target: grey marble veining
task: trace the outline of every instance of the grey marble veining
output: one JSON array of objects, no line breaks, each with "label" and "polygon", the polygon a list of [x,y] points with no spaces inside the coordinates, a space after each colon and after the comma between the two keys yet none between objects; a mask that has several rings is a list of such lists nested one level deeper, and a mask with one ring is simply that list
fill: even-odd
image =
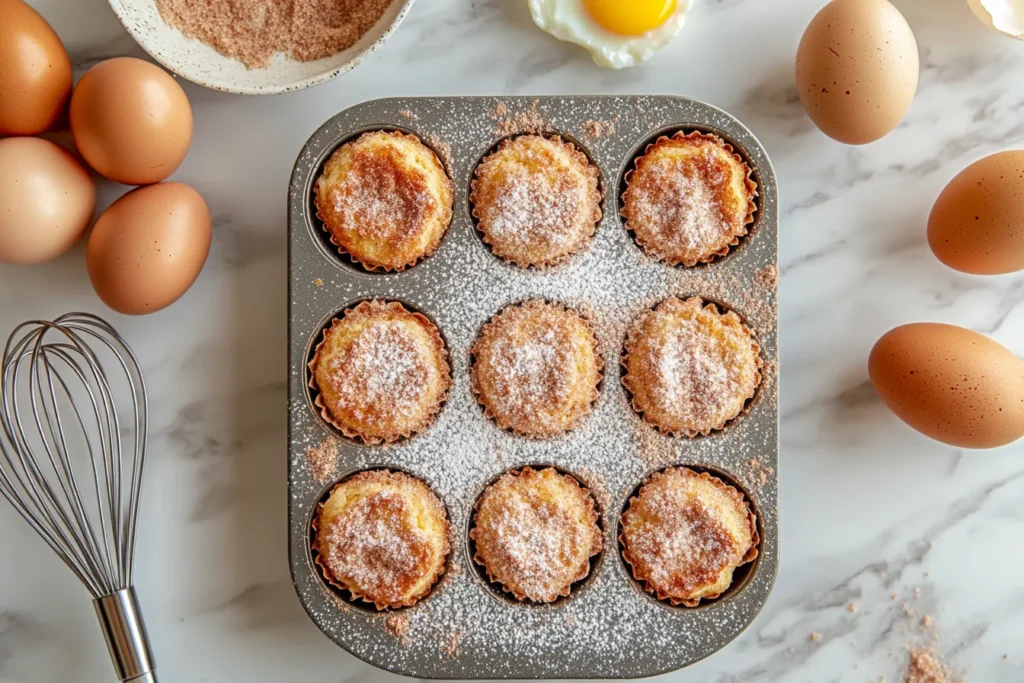
[{"label": "grey marble veining", "polygon": [[[255,100],[185,86],[195,111],[195,142],[176,179],[195,185],[208,199],[216,221],[214,247],[205,273],[181,303],[148,318],[111,317],[140,354],[153,395],[152,457],[142,513],[137,578],[163,679],[171,682],[397,681],[340,651],[309,622],[293,593],[286,558],[285,427],[286,191],[291,165],[307,135],[334,112],[363,100],[390,95],[672,93],[703,99],[740,117],[766,145],[780,179],[783,218],[781,236],[782,436],[780,577],[766,610],[731,647],[687,670],[664,677],[673,683],[901,681],[909,647],[930,644],[969,681],[1024,681],[1024,547],[1024,445],[977,454],[941,446],[911,432],[885,410],[866,382],[866,353],[883,330],[911,319],[953,322],[984,332],[1024,356],[1024,275],[981,278],[953,273],[931,257],[923,229],[934,197],[958,170],[985,154],[1024,144],[1024,45],[983,28],[961,0],[894,0],[915,29],[922,56],[921,85],[908,117],[889,137],[864,148],[846,148],[820,135],[802,112],[793,84],[793,60],[800,33],[824,0],[700,0],[679,38],[644,67],[624,72],[602,72],[577,48],[557,42],[534,28],[520,0],[420,0],[388,44],[351,73],[310,91]],[[101,683],[113,679],[85,592],[8,508],[0,506],[0,683]],[[89,286],[81,247],[50,265],[31,268],[0,267],[0,327],[76,309],[106,313]],[[117,54],[141,54],[101,0],[33,0],[63,37],[78,68]],[[104,206],[121,190],[108,187],[100,197]]]}]

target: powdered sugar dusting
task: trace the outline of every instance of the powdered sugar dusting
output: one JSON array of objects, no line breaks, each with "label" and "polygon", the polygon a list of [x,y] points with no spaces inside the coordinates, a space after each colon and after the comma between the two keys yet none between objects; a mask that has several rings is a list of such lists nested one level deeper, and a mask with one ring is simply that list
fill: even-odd
[{"label": "powdered sugar dusting", "polygon": [[522,305],[507,308],[486,326],[480,339],[474,347],[473,386],[483,404],[501,426],[523,434],[542,436],[558,434],[572,427],[576,420],[590,410],[590,405],[595,397],[601,363],[594,348],[587,348],[578,343],[581,331],[589,337],[589,326],[575,313],[557,305],[535,300]]},{"label": "powdered sugar dusting", "polygon": [[335,245],[371,269],[399,270],[434,252],[446,228],[451,214],[451,183],[435,153],[413,136],[383,131],[368,132],[340,147],[329,158],[315,184],[315,202],[318,215]]},{"label": "powdered sugar dusting", "polygon": [[[771,174],[757,144],[717,111],[674,98],[546,98],[535,108],[544,115],[544,131],[584,141],[581,117],[617,122],[615,134],[586,149],[611,185],[616,185],[621,165],[643,140],[677,122],[703,122],[745,146],[751,160],[761,166],[762,200],[757,226],[740,251],[704,269],[675,269],[653,260],[638,249],[614,211],[607,211],[588,247],[562,265],[542,270],[523,270],[496,258],[478,238],[470,216],[467,184],[483,152],[497,143],[491,112],[503,108],[507,120],[530,114],[532,98],[489,99],[397,100],[360,105],[329,124],[307,156],[300,159],[292,207],[309,202],[302,189],[318,151],[349,131],[394,125],[412,127],[424,140],[431,134],[451,145],[451,176],[456,179],[455,216],[448,236],[435,256],[400,274],[375,276],[353,273],[331,261],[310,238],[301,213],[293,214],[291,245],[292,308],[291,455],[292,560],[297,585],[313,618],[329,636],[376,665],[421,677],[485,678],[641,676],[681,666],[712,653],[746,626],[762,605],[775,574],[776,477],[748,491],[765,529],[764,558],[742,590],[712,610],[669,609],[644,595],[617,554],[618,518],[634,488],[655,468],[683,462],[722,470],[742,482],[751,457],[776,468],[777,404],[773,380],[765,382],[749,414],[709,437],[679,440],[659,433],[634,413],[615,367],[628,329],[641,314],[669,296],[703,295],[738,312],[761,344],[766,362],[776,356],[777,297],[753,281],[755,270],[775,261],[775,203]],[[448,341],[453,382],[448,401],[431,428],[395,446],[368,448],[342,444],[340,474],[382,464],[422,477],[447,505],[454,535],[451,567],[427,598],[404,611],[412,622],[401,645],[386,634],[384,618],[358,609],[341,610],[333,592],[307,571],[308,513],[323,490],[307,466],[304,449],[321,441],[323,432],[306,396],[305,347],[319,322],[346,302],[374,296],[405,301],[431,317]],[[605,552],[580,590],[553,606],[519,605],[499,598],[474,566],[468,548],[473,506],[483,490],[507,469],[552,463],[600,490]],[[533,299],[556,301],[582,313],[593,329],[599,350],[609,366],[591,413],[563,436],[541,440],[525,439],[502,429],[484,414],[470,387],[471,349],[487,322],[508,305]],[[397,111],[411,110],[419,117],[413,125]],[[607,189],[604,205],[615,206],[615,189]]]},{"label": "powdered sugar dusting", "polygon": [[329,365],[331,380],[342,406],[362,421],[367,420],[383,427],[387,422],[415,417],[427,392],[428,365],[417,351],[416,343],[402,327],[387,323],[381,323],[370,327],[360,333],[345,353],[333,359]]},{"label": "powdered sugar dusting", "polygon": [[650,421],[666,432],[705,433],[736,417],[757,387],[757,354],[755,344],[735,320],[722,316],[714,309],[704,309],[701,299],[691,298],[684,302],[675,297],[660,303],[657,309],[644,315],[630,332],[625,363],[629,373],[624,380],[634,395],[634,405]]},{"label": "powdered sugar dusting", "polygon": [[[716,189],[728,180],[728,176],[718,168],[708,176],[697,175],[682,164],[676,164],[652,172],[651,179],[631,193],[630,213],[631,225],[645,233],[645,239],[659,243],[664,251],[684,254],[707,251],[709,247],[721,243],[724,236],[730,236],[730,222],[715,201]],[[711,153],[705,152],[707,158]]]},{"label": "powdered sugar dusting", "polygon": [[375,300],[363,303],[333,321],[318,347],[313,361],[314,385],[319,391],[318,404],[324,406],[327,417],[348,435],[368,440],[381,438],[391,440],[425,428],[436,411],[450,382],[441,341],[431,323],[421,316],[408,311],[401,304]]},{"label": "powdered sugar dusting", "polygon": [[676,598],[689,600],[719,593],[722,573],[741,563],[749,548],[750,539],[734,538],[723,519],[724,514],[738,515],[737,509],[722,505],[710,505],[706,495],[697,492],[697,484],[711,486],[710,480],[700,478],[683,470],[669,470],[655,475],[640,491],[623,517],[623,538],[635,573],[661,594]]},{"label": "powdered sugar dusting", "polygon": [[[749,209],[747,197],[736,198],[731,191],[736,161],[724,151],[719,140],[697,134],[660,140],[637,161],[637,167],[627,179],[628,185],[623,197],[623,212],[629,228],[635,232],[637,240],[649,253],[672,264],[692,265],[710,260],[725,251],[747,231],[745,225]],[[680,145],[688,151],[684,154],[678,154]]]},{"label": "powdered sugar dusting", "polygon": [[378,153],[354,156],[350,172],[345,173],[336,183],[317,182],[323,202],[321,211],[331,216],[336,216],[339,229],[353,231],[364,239],[400,240],[408,238],[422,223],[428,214],[434,210],[434,201],[422,181],[417,182],[415,177],[411,178],[397,162],[397,155],[393,150],[385,149]]},{"label": "powdered sugar dusting", "polygon": [[[571,585],[585,577],[589,570],[589,558],[600,550],[600,531],[594,521],[580,522],[581,515],[594,509],[589,494],[582,493],[576,483],[550,469],[540,472],[526,468],[521,472],[506,474],[486,491],[478,505],[472,534],[477,546],[476,560],[484,564],[489,575],[519,597],[539,602],[550,602],[568,593]],[[551,499],[546,495],[551,488],[562,491],[557,498]]]},{"label": "powdered sugar dusting", "polygon": [[495,152],[485,158],[476,170],[471,198],[481,231],[497,255],[522,265],[549,265],[577,251],[591,237],[600,215],[597,173],[585,156],[569,144],[560,140],[528,135],[504,141]]},{"label": "powdered sugar dusting", "polygon": [[355,502],[327,528],[320,530],[327,542],[320,544],[324,564],[332,575],[359,589],[360,593],[376,601],[390,603],[403,601],[404,591],[422,579],[423,567],[431,562],[430,539],[427,533],[417,526],[406,524],[409,514],[404,497],[388,489],[383,489]]}]

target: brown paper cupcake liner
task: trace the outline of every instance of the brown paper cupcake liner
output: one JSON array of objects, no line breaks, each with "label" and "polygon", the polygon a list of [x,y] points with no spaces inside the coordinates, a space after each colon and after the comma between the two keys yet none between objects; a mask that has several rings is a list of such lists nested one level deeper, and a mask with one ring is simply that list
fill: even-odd
[{"label": "brown paper cupcake liner", "polygon": [[377,602],[337,579],[325,564],[319,546],[319,536],[320,516],[325,502],[340,486],[354,477],[367,472],[380,471],[390,475],[395,473],[390,470],[365,470],[354,473],[332,487],[328,493],[317,503],[316,512],[311,521],[314,541],[311,545],[311,551],[314,564],[327,584],[338,591],[352,603],[363,603],[374,606],[378,611],[395,610],[411,607],[432,593],[437,584],[446,573],[448,561],[452,548],[450,526],[447,510],[442,507],[449,530],[445,535],[444,562],[441,567],[434,575],[424,590],[400,602],[388,603]]},{"label": "brown paper cupcake liner", "polygon": [[[383,444],[389,444],[408,439],[422,432],[432,425],[447,400],[452,383],[448,349],[435,324],[422,314],[408,309],[399,302],[380,299],[363,300],[355,306],[344,310],[340,318],[336,317],[332,319],[330,327],[322,332],[320,341],[315,346],[313,358],[306,364],[309,371],[309,380],[307,385],[316,393],[313,402],[323,419],[347,438],[371,446]],[[350,315],[367,316],[376,311],[370,310],[382,308],[394,312],[402,312],[411,316],[423,325],[430,335],[441,356],[440,366],[445,378],[444,390],[432,411],[425,416],[421,424],[414,428],[382,437],[366,435],[353,430],[336,420],[322,400],[322,395],[316,380],[315,369],[320,359],[321,350],[327,339],[328,332],[338,325]]]},{"label": "brown paper cupcake liner", "polygon": [[[747,509],[751,535],[751,546],[737,565],[733,568],[733,572],[757,558],[761,539],[757,530],[756,517],[747,498],[741,491],[718,478],[705,472],[698,472],[686,466],[678,465],[655,472],[644,481],[636,494],[630,497],[627,511],[639,498],[644,488],[667,469],[671,468],[688,470],[700,478],[709,482],[732,497],[738,497]],[[621,531],[617,539],[620,545],[622,558],[629,568],[633,578],[641,584],[645,591],[654,595],[659,601],[666,601],[674,606],[697,607],[703,601],[711,601],[720,597],[732,587],[733,583],[723,592],[694,599],[681,599],[667,594],[651,584],[646,578],[637,575],[637,571],[625,540],[625,533]],[[620,530],[622,525],[620,515]]]},{"label": "brown paper cupcake liner", "polygon": [[[421,254],[405,263],[397,266],[377,263],[360,258],[348,250],[338,242],[320,212],[319,192],[318,183],[313,182],[315,214],[320,223],[320,228],[328,237],[330,242],[337,250],[340,255],[352,260],[369,273],[380,273],[401,272],[418,264],[436,253],[451,226],[454,214],[454,207],[450,204],[444,207],[443,218],[446,228],[435,237]],[[453,198],[455,186],[451,179],[446,166],[436,152],[416,135],[395,130],[367,131],[355,139],[374,133],[386,133],[398,138],[406,138],[421,145],[429,151],[438,164],[445,176],[450,193]]]},{"label": "brown paper cupcake liner", "polygon": [[[672,266],[692,267],[704,263],[710,263],[725,257],[740,244],[740,239],[749,234],[749,228],[754,222],[757,210],[755,199],[759,196],[757,183],[753,178],[753,170],[743,157],[737,153],[735,147],[717,135],[700,131],[678,131],[670,137],[663,135],[645,147],[644,152],[633,159],[632,166],[624,175],[626,189],[643,158],[656,148],[677,140],[701,138],[712,141],[730,154],[734,160],[746,169],[746,185],[751,195],[748,201],[747,213],[739,232],[735,233],[731,241],[721,249],[694,260],[688,259],[676,261],[660,256],[657,252],[658,245],[646,242],[636,231],[629,226],[629,220],[624,207],[618,212],[624,219],[625,227],[645,253],[652,258]],[[625,189],[620,196],[621,202],[625,203]]]},{"label": "brown paper cupcake liner", "polygon": [[[564,263],[584,250],[593,238],[603,217],[602,202],[604,195],[603,181],[599,171],[587,155],[572,142],[554,134],[519,133],[506,138],[499,143],[496,149],[485,156],[475,167],[471,182],[469,199],[475,228],[495,256],[522,269],[544,270]],[[479,169],[499,153],[512,145],[515,139],[531,135],[544,138],[565,148],[573,158],[586,167],[596,182],[594,192],[592,196],[595,201],[595,208],[592,214],[592,230],[574,251],[541,263],[533,263],[508,255],[498,254],[488,233],[480,225],[481,217],[477,210],[478,199]]]},{"label": "brown paper cupcake liner", "polygon": [[627,393],[630,405],[636,414],[646,423],[664,435],[675,438],[695,438],[699,436],[707,436],[716,431],[721,431],[750,412],[763,380],[762,372],[764,364],[761,354],[761,347],[751,329],[734,311],[728,310],[721,312],[716,304],[699,297],[688,298],[700,298],[704,310],[708,310],[721,317],[733,316],[739,320],[742,329],[750,338],[755,359],[755,385],[752,394],[746,398],[742,409],[735,415],[709,428],[702,430],[687,430],[683,431],[666,429],[650,418],[638,404],[631,386],[628,360],[635,344],[632,333],[641,327],[646,319],[653,313],[653,309],[647,311],[630,325],[623,347],[623,352],[620,358],[620,364],[624,372],[621,379],[622,384]]},{"label": "brown paper cupcake liner", "polygon": [[555,469],[557,474],[573,483],[581,498],[588,509],[587,522],[598,526],[599,516],[593,494],[574,476],[551,467],[546,467],[539,470],[529,466],[507,470],[498,480],[488,485],[474,504],[472,511],[472,527],[468,535],[476,547],[472,560],[483,569],[490,583],[511,595],[519,602],[542,604],[547,604],[570,595],[573,586],[587,578],[591,572],[592,558],[600,554],[603,549],[603,534],[598,534],[595,538],[595,547],[593,547],[585,565],[575,577],[559,592],[557,597],[548,603],[537,603],[515,587],[506,585],[495,576],[480,553],[477,541],[477,532],[476,519],[480,504],[489,489],[504,477],[514,477],[524,474],[543,471],[545,469]]},{"label": "brown paper cupcake liner", "polygon": [[[593,323],[581,312],[567,305],[558,302],[539,299],[531,299],[521,302],[507,305],[487,321],[470,350],[470,389],[477,402],[482,406],[486,418],[492,421],[502,430],[523,438],[541,441],[556,438],[576,428],[582,419],[591,413],[600,395],[599,387],[604,380],[605,361],[600,351],[597,335]],[[544,304],[557,306],[567,312],[577,315],[584,323],[588,330],[590,340],[593,346],[595,358],[595,368],[597,376],[586,409],[581,409],[570,418],[568,426],[560,432],[548,435],[527,433],[517,429],[503,419],[492,410],[479,388],[476,372],[476,367],[479,345],[493,332],[496,319],[503,313],[512,307],[535,308]]]}]

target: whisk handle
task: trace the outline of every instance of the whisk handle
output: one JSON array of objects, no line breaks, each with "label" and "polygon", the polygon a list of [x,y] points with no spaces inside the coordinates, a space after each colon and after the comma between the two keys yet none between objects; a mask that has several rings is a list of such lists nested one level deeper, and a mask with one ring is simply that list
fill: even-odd
[{"label": "whisk handle", "polygon": [[130,587],[95,600],[94,604],[110,653],[119,680],[126,683],[157,683],[148,637],[134,588]]}]

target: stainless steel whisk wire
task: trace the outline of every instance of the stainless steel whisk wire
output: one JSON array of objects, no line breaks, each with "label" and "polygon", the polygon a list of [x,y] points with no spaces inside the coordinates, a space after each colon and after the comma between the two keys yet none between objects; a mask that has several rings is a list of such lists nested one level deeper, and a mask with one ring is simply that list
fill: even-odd
[{"label": "stainless steel whisk wire", "polygon": [[[145,382],[135,354],[113,327],[101,318],[85,313],[70,313],[51,321],[28,321],[15,328],[4,347],[0,391],[0,490],[24,519],[63,560],[91,594],[120,681],[156,683],[149,644],[132,583],[137,519],[145,460],[148,423],[148,403]],[[115,392],[122,388],[130,398],[129,420],[122,422]],[[105,368],[99,354],[117,360],[112,374]],[[73,436],[81,436],[80,452],[74,450]]]}]

